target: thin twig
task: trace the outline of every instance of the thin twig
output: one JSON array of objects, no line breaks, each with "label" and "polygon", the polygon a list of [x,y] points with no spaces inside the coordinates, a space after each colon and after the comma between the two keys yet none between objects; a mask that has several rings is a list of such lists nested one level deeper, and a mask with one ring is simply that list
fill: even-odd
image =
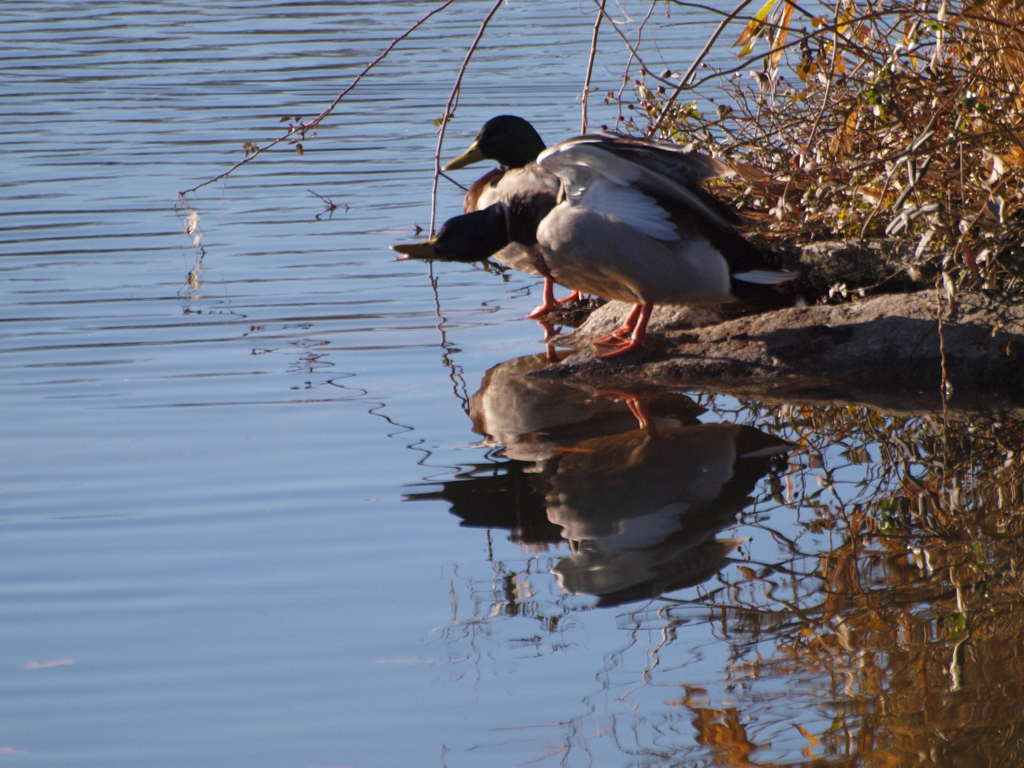
[{"label": "thin twig", "polygon": [[598,7],[598,13],[593,28],[588,60],[582,95],[581,135],[587,133],[588,122],[587,118],[588,98],[589,93],[593,67],[596,55],[598,35],[601,23],[605,15],[605,10],[606,0],[595,0],[595,3]]},{"label": "thin twig", "polygon": [[[829,72],[826,83],[821,105],[811,129],[809,137],[806,143],[809,148],[813,148],[815,139],[829,104],[829,100],[834,80],[835,80],[837,63],[840,55],[838,46],[833,46]],[[838,17],[838,6],[836,13]]]},{"label": "thin twig", "polygon": [[[891,156],[891,159],[898,159],[907,156],[912,156],[921,152],[923,146],[933,135],[932,127],[940,115],[945,114],[947,107],[951,104],[966,83],[962,82],[954,88],[953,92],[939,108],[934,110],[925,127],[908,147],[895,155]],[[882,191],[879,196],[879,200],[865,221],[861,228],[860,242],[863,243],[867,235],[869,225],[884,203],[884,196],[888,189],[892,177],[898,166],[894,165],[887,173]],[[850,168],[854,171],[878,161],[872,161],[872,163],[866,163]]]},{"label": "thin twig", "polygon": [[624,68],[622,79],[622,83],[616,96],[618,109],[616,121],[616,130],[622,118],[622,95],[629,82],[629,69],[634,58],[638,61],[642,69],[653,78],[670,86],[670,81],[651,72],[640,55],[638,49],[643,30],[647,24],[655,8],[654,2],[648,9],[643,21],[637,26],[637,44],[631,44],[627,36],[619,29],[619,25],[608,15],[603,6],[599,10],[607,18],[613,29],[619,36],[631,54]]},{"label": "thin twig", "polygon": [[[952,393],[952,387],[949,377],[947,366],[947,358],[943,320],[943,310],[942,291],[938,285],[944,282],[942,278],[938,277],[936,290],[938,306],[937,314],[941,377],[940,389],[943,409],[943,460],[944,474],[946,468],[945,464],[948,453],[948,406],[950,397]],[[948,296],[952,309],[953,298]]]},{"label": "thin twig", "polygon": [[469,188],[447,174],[442,171],[438,173],[442,177],[465,192],[468,192]]},{"label": "thin twig", "polygon": [[469,63],[480,41],[487,26],[499,8],[506,0],[497,0],[494,5],[482,21],[479,29],[471,45],[468,49],[445,107],[445,111],[440,120],[440,126],[434,160],[434,174],[431,193],[431,206],[430,235],[434,235],[436,216],[436,201],[439,177],[441,173],[440,156],[447,125],[452,116],[457,105],[462,80]]},{"label": "thin twig", "polygon": [[447,0],[422,17],[391,42],[377,58],[370,62],[336,98],[319,115],[308,122],[292,126],[284,135],[262,146],[250,145],[249,153],[241,160],[222,173],[194,187],[178,193],[180,197],[196,192],[201,188],[227,177],[238,168],[254,159],[257,155],[288,139],[296,133],[303,134],[319,125],[336,107],[346,95],[352,91],[361,80],[366,75],[392,51],[396,46],[430,18],[451,5],[456,0]]}]

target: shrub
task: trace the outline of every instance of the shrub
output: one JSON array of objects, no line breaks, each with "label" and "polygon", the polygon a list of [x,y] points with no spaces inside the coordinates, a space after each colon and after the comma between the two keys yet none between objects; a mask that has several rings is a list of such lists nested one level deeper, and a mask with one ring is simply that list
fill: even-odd
[{"label": "shrub", "polygon": [[674,93],[648,87],[649,73],[635,83],[649,133],[682,142],[731,161],[741,173],[731,184],[735,202],[749,213],[757,228],[778,239],[866,238],[883,236],[914,244],[918,256],[929,256],[956,283],[973,287],[1017,289],[1024,274],[1024,197],[1020,184],[1024,171],[1024,9],[1016,0],[985,0],[959,4],[942,0],[824,0],[817,16],[788,0],[768,0],[736,40],[742,64],[733,70],[703,68],[701,78],[686,77]]}]

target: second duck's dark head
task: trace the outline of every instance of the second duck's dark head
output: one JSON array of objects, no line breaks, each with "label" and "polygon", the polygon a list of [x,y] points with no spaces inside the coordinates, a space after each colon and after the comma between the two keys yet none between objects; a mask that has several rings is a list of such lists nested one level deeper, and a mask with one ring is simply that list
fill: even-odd
[{"label": "second duck's dark head", "polygon": [[507,168],[520,168],[535,160],[545,148],[544,142],[531,124],[522,118],[510,115],[501,115],[487,121],[477,134],[473,143],[467,151],[444,166],[443,170],[452,170],[461,168],[485,159],[495,160]]},{"label": "second duck's dark head", "polygon": [[510,243],[505,209],[500,202],[485,209],[454,217],[443,224],[434,238],[418,243],[392,245],[391,249],[400,252],[399,259],[433,259],[446,261],[471,262],[483,261],[499,251]]}]

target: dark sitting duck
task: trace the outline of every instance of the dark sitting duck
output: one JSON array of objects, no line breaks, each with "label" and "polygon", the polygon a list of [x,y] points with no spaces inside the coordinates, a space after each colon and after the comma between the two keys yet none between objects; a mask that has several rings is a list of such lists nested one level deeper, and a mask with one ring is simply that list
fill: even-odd
[{"label": "dark sitting duck", "polygon": [[731,210],[697,185],[702,180],[730,173],[728,168],[714,159],[670,145],[604,133],[566,140],[542,152],[537,165],[558,177],[562,188],[558,204],[537,223],[523,206],[499,201],[489,207],[448,220],[433,239],[419,244],[391,246],[407,257],[479,261],[513,241],[523,245],[538,273],[572,289],[636,305],[623,327],[594,341],[597,358],[619,356],[645,344],[648,319],[655,304],[710,305],[736,301],[758,302],[778,299],[772,287],[796,277],[797,273],[775,269],[764,253],[735,232]]},{"label": "dark sitting duck", "polygon": [[[540,168],[535,162],[545,145],[538,132],[528,121],[513,115],[500,115],[486,122],[466,152],[444,165],[443,170],[456,170],[487,159],[498,161],[499,165],[472,184],[465,197],[463,207],[465,213],[483,210],[498,202],[519,208],[538,223],[555,205],[561,182],[556,176]],[[555,300],[553,282],[538,271],[522,247],[514,243],[492,255],[498,262],[517,270],[544,278],[543,302],[529,314],[529,318],[537,318],[557,308],[563,303],[582,298],[577,291],[562,300]]]}]

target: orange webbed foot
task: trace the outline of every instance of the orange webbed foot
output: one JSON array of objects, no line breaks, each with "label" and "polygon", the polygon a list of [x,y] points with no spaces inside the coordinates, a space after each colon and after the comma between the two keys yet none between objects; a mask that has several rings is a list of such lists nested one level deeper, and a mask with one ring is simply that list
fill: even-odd
[{"label": "orange webbed foot", "polygon": [[595,358],[602,359],[619,356],[641,347],[645,345],[645,340],[633,338],[625,339],[618,337],[613,334],[609,334],[606,342],[606,337],[593,341],[592,346],[596,348]]},{"label": "orange webbed foot", "polygon": [[624,326],[593,341],[592,345],[599,351],[595,352],[595,358],[602,359],[623,355],[646,344],[646,328],[653,306],[652,304],[636,305],[628,317]]},{"label": "orange webbed foot", "polygon": [[616,346],[626,341],[632,332],[631,328],[620,328],[620,329],[604,335],[595,339],[591,342],[593,346]]}]

